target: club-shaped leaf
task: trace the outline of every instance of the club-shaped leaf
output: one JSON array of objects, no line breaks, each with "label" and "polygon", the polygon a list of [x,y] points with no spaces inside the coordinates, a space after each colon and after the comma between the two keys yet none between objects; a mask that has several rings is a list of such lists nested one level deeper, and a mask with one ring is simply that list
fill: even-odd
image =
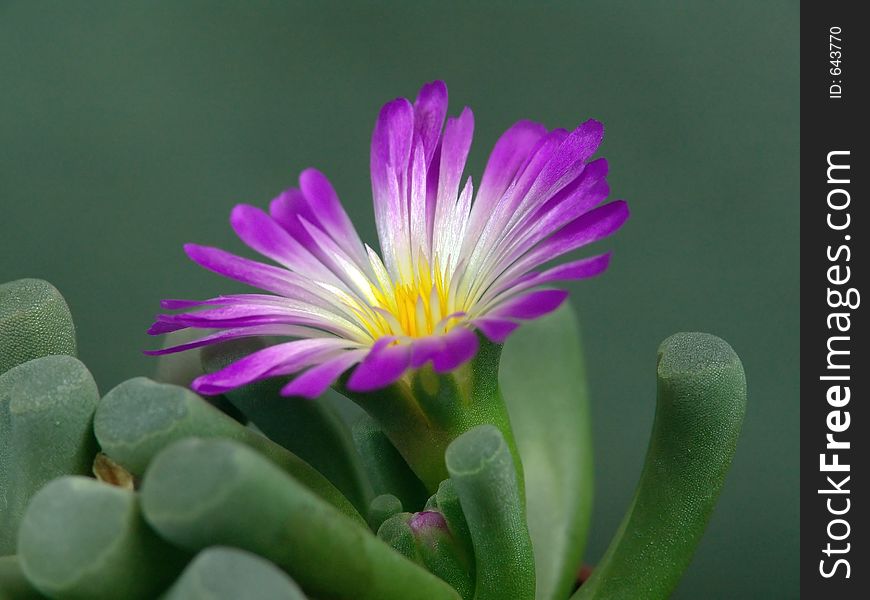
[{"label": "club-shaped leaf", "polygon": [[228,545],[254,552],[281,567],[297,581],[307,593],[315,597],[355,600],[459,600],[456,592],[445,583],[392,550],[372,534],[366,526],[352,520],[319,498],[273,463],[247,447],[228,440],[188,439],[174,444],[157,455],[150,465],[143,482],[143,510],[148,521],[168,540],[190,550],[198,550],[214,545]]},{"label": "club-shaped leaf", "polygon": [[89,473],[97,450],[92,428],[94,411],[100,396],[93,378],[82,362],[70,356],[56,355],[35,359],[14,367],[0,376],[0,555],[14,553],[18,526],[28,502],[39,489],[49,481],[61,475]]},{"label": "club-shaped leaf", "polygon": [[153,598],[169,584],[182,568],[187,556],[158,538],[142,519],[138,509],[138,496],[133,492],[80,476],[67,476],[52,481],[33,498],[22,521],[19,533],[19,553],[22,569],[29,581],[48,596],[59,599],[132,600]]},{"label": "club-shaped leaf", "polygon": [[383,494],[374,498],[370,504],[368,515],[369,524],[372,530],[376,532],[385,521],[397,514],[403,512],[402,502],[397,497],[390,494]]},{"label": "club-shaped leaf", "polygon": [[[225,397],[266,435],[310,464],[334,484],[360,512],[365,512],[372,496],[361,463],[353,445],[348,427],[324,397],[313,401],[305,398],[280,396],[280,390],[287,382],[287,377],[256,382],[226,393]],[[264,347],[266,342],[261,338],[246,338],[203,348],[200,355],[205,372],[213,372],[242,357]],[[336,393],[329,390],[324,396]]]},{"label": "club-shaped leaf", "polygon": [[460,435],[448,447],[445,457],[446,466],[459,498],[473,543],[476,574],[474,600],[533,600],[535,596],[535,567],[531,540],[527,529],[514,458],[501,431],[493,425],[480,425]]},{"label": "club-shaped leaf", "polygon": [[424,486],[407,464],[404,459],[373,419],[364,413],[353,425],[352,432],[354,441],[374,494],[378,495],[389,494],[398,498],[407,510],[416,510],[422,508],[426,498],[426,490]]},{"label": "club-shaped leaf", "polygon": [[51,355],[63,355],[76,356],[76,346],[75,329],[69,309],[63,297],[50,283],[37,279],[21,279],[0,284],[0,374],[17,365],[33,359]]},{"label": "club-shaped leaf", "polygon": [[527,518],[535,554],[538,600],[563,600],[570,592],[583,556],[591,515],[593,484],[593,463],[587,387],[577,318],[572,307],[567,304],[550,315],[523,325],[507,342],[502,352],[499,376],[503,396],[507,405],[523,465],[526,486]]},{"label": "club-shaped leaf", "polygon": [[224,547],[213,547],[200,552],[191,562],[170,590],[161,598],[164,600],[306,600],[305,596],[296,583],[277,567],[263,558],[239,549]]},{"label": "club-shaped leaf", "polygon": [[678,333],[665,340],[658,349],[658,377],[656,414],[645,463],[631,507],[608,549],[591,576],[573,596],[573,600],[627,600],[639,598],[657,600],[669,597],[689,563],[714,507],[731,462],[745,413],[746,383],[741,361],[731,347],[719,338],[705,333]]},{"label": "club-shaped leaf", "polygon": [[18,557],[14,555],[0,557],[0,600],[44,600],[45,596],[40,593],[26,578],[21,569]]},{"label": "club-shaped leaf", "polygon": [[100,402],[94,421],[94,431],[103,450],[107,455],[135,475],[141,476],[154,455],[173,442],[191,436],[207,438],[215,437],[233,439],[258,451],[347,515],[362,522],[362,517],[341,493],[322,475],[294,454],[263,436],[243,426],[214,407],[188,389],[169,384],[161,384],[142,377],[123,382],[108,392]]}]

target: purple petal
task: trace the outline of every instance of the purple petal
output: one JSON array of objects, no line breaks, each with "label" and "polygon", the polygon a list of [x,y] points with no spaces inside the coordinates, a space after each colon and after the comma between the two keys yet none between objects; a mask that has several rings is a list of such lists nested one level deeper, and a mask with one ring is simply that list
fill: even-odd
[{"label": "purple petal", "polygon": [[582,215],[539,244],[504,272],[505,279],[522,275],[541,264],[554,259],[566,253],[599,240],[610,235],[622,226],[629,216],[628,206],[624,201],[618,200],[596,208]]},{"label": "purple petal", "polygon": [[563,216],[566,210],[570,213],[562,224],[567,222],[598,204],[609,195],[609,187],[606,180],[608,169],[607,159],[599,158],[587,164],[579,176],[537,209],[533,214],[536,219],[534,226],[538,226],[538,219],[543,220],[550,216]]},{"label": "purple petal", "polygon": [[187,328],[187,326],[182,324],[167,322],[158,320],[152,324],[146,332],[149,335],[155,336],[169,333]]},{"label": "purple petal", "polygon": [[[198,311],[185,313],[158,315],[157,321],[150,331],[152,334],[163,333],[187,327],[206,328],[217,328],[246,327],[262,325],[301,325],[313,327],[346,338],[365,338],[369,335],[357,325],[341,316],[323,308],[289,300],[285,300],[282,304],[267,304],[241,303]],[[169,324],[169,329],[159,324]]]},{"label": "purple petal", "polygon": [[291,236],[266,213],[261,209],[248,205],[241,204],[234,207],[230,219],[231,225],[240,239],[257,252],[302,274],[325,281],[333,281],[334,277],[330,271],[298,241]]},{"label": "purple petal", "polygon": [[350,256],[360,265],[367,265],[366,256],[361,239],[347,214],[341,204],[337,194],[329,181],[322,173],[315,169],[309,168],[302,172],[299,179],[301,191],[311,208],[310,213],[316,218],[312,222],[318,225]]},{"label": "purple petal", "polygon": [[286,303],[286,296],[279,296],[264,294],[229,294],[205,300],[171,299],[165,299],[160,301],[161,308],[168,310],[172,310],[194,308],[206,306],[224,306],[246,304],[271,304],[280,306]]},{"label": "purple petal", "polygon": [[281,389],[282,396],[299,396],[311,399],[316,398],[323,394],[338,377],[363,358],[366,354],[367,350],[350,350],[342,353],[337,356],[311,368],[300,374]]},{"label": "purple petal", "polygon": [[434,219],[429,224],[431,234],[432,230],[437,232],[446,229],[455,206],[462,174],[465,166],[473,137],[474,125],[474,117],[470,109],[465,108],[459,117],[448,119],[441,147],[439,179],[436,204],[434,211]]},{"label": "purple petal", "polygon": [[499,283],[497,280],[481,299],[480,303],[485,305],[491,302],[497,302],[499,297],[504,294],[513,295],[521,291],[555,281],[564,281],[584,279],[599,275],[608,268],[611,256],[610,252],[603,254],[562,264],[540,273],[531,272],[511,281],[505,280]]},{"label": "purple petal", "polygon": [[387,178],[388,169],[392,168],[400,178],[400,189],[404,189],[403,183],[411,155],[414,127],[414,110],[408,99],[399,98],[386,104],[381,110],[373,132],[371,147],[371,168],[372,180],[376,199],[389,189]]},{"label": "purple petal", "polygon": [[[565,130],[555,130],[549,133],[541,127],[538,136],[534,137],[523,127],[518,131],[528,135],[519,137],[521,142],[535,142],[528,146],[522,146],[516,154],[511,154],[507,157],[511,161],[501,168],[490,168],[494,158],[508,132],[498,142],[483,177],[485,178],[491,173],[499,174],[498,188],[498,196],[494,196],[492,189],[485,189],[483,180],[470,215],[462,253],[469,257],[469,266],[476,269],[488,258],[493,250],[509,231],[508,222],[515,215],[519,205],[540,170],[567,134]],[[531,127],[533,132],[537,126],[533,123],[521,122]]]},{"label": "purple petal", "polygon": [[597,150],[603,138],[604,132],[603,126],[599,121],[589,120],[579,126],[567,136],[550,158],[538,176],[529,192],[529,196],[540,196],[547,198],[575,179],[582,171],[586,162]]},{"label": "purple petal", "polygon": [[410,345],[400,344],[391,345],[395,339],[391,337],[385,337],[378,340],[365,358],[356,368],[350,377],[347,384],[348,389],[355,392],[368,392],[388,386],[401,377],[410,364],[411,350]]},{"label": "purple petal", "polygon": [[558,128],[549,132],[541,138],[529,154],[524,164],[519,167],[517,176],[508,191],[499,208],[502,212],[507,207],[511,207],[509,211],[510,215],[514,215],[513,208],[517,206],[529,195],[532,188],[541,177],[542,172],[552,162],[565,141],[569,136],[569,132],[564,129]]},{"label": "purple petal", "polygon": [[[489,158],[480,183],[478,194],[479,201],[485,204],[494,204],[502,197],[517,174],[519,168],[526,162],[529,155],[536,146],[541,138],[546,135],[547,130],[543,125],[529,121],[523,120],[515,124],[504,133],[496,143]],[[488,211],[482,207],[484,214]]]},{"label": "purple petal", "polygon": [[473,358],[477,352],[479,345],[478,335],[466,327],[458,326],[453,329],[443,337],[443,348],[433,356],[433,367],[436,372],[441,373],[453,370]]},{"label": "purple petal", "polygon": [[348,345],[348,341],[335,338],[315,338],[288,342],[265,348],[232,363],[219,371],[198,377],[192,384],[193,390],[206,395],[216,395],[255,381],[275,376],[289,374],[316,363]]},{"label": "purple petal", "polygon": [[287,270],[255,261],[235,255],[217,248],[207,247],[194,244],[185,244],[184,249],[187,255],[200,266],[218,274],[264,290],[291,297],[293,286],[288,283]]},{"label": "purple petal", "polygon": [[543,239],[564,226],[607,198],[610,191],[606,178],[607,170],[607,162],[602,158],[588,164],[580,176],[536,209],[529,212],[513,226],[513,231],[506,238],[506,243],[502,250],[501,261],[509,264]]},{"label": "purple petal", "polygon": [[395,259],[397,253],[408,254],[408,208],[407,204],[409,167],[414,131],[414,109],[408,100],[400,98],[386,104],[381,110],[372,137],[370,162],[376,225],[385,265],[394,277],[398,275],[398,266]]},{"label": "purple petal", "polygon": [[519,323],[506,319],[491,317],[480,317],[471,323],[478,328],[487,338],[496,343],[504,343],[508,336],[519,327]]},{"label": "purple petal", "polygon": [[430,256],[432,224],[430,219],[431,209],[429,203],[434,200],[428,196],[427,183],[426,179],[427,175],[423,146],[421,142],[417,140],[414,150],[414,154],[410,170],[410,209],[409,213],[411,249],[414,263],[419,264],[421,253],[429,260]]},{"label": "purple petal", "polygon": [[144,354],[154,356],[175,353],[204,346],[241,338],[259,336],[291,336],[296,337],[306,334],[311,335],[314,331],[306,328],[286,325],[263,325],[249,327],[226,329],[186,343],[161,349],[143,351]]},{"label": "purple petal", "polygon": [[[343,246],[336,241],[335,237],[328,234],[301,193],[290,188],[270,203],[270,213],[283,229],[309,253],[318,259],[329,272],[329,282],[348,291],[357,287],[352,278],[345,277],[347,269],[342,261],[353,265],[367,277],[369,277],[370,265],[367,259],[348,254],[344,247],[349,244],[346,240]],[[365,252],[360,245],[361,252]]]},{"label": "purple petal", "polygon": [[413,339],[411,343],[412,352],[411,357],[411,368],[418,368],[422,366],[442,351],[444,347],[443,336],[439,335],[434,335],[425,337]]},{"label": "purple petal", "polygon": [[317,246],[301,225],[300,216],[314,223],[318,222],[317,218],[302,191],[296,188],[289,188],[271,201],[269,208],[269,215],[298,242],[311,252],[315,253]]},{"label": "purple petal", "polygon": [[419,139],[423,146],[426,165],[430,164],[439,140],[448,105],[448,91],[444,81],[434,81],[423,86],[420,90],[414,105],[414,118],[415,138]]},{"label": "purple petal", "polygon": [[609,252],[603,254],[562,264],[540,273],[534,280],[534,285],[539,285],[554,281],[562,281],[582,279],[597,276],[608,268],[612,254]]},{"label": "purple petal", "polygon": [[526,319],[535,319],[554,310],[560,306],[568,296],[568,292],[564,290],[552,289],[544,289],[530,292],[510,299],[497,306],[490,314],[494,317],[503,318]]},{"label": "purple petal", "polygon": [[440,159],[439,194],[439,199],[444,198],[455,200],[473,137],[474,127],[474,117],[472,111],[466,107],[458,118],[448,118],[443,138]]}]

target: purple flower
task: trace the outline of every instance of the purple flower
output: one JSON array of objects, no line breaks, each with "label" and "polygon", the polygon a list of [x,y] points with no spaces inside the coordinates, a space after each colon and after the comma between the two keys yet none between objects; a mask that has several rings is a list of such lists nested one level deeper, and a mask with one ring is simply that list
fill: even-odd
[{"label": "purple flower", "polygon": [[470,109],[446,120],[447,88],[440,80],[423,86],[414,104],[402,97],[386,104],[378,116],[371,143],[371,178],[381,255],[362,242],[326,176],[312,168],[301,173],[298,187],[285,191],[271,202],[268,213],[251,205],[237,205],[231,213],[231,225],[242,241],[278,266],[240,257],[216,248],[186,244],[188,257],[207,269],[268,292],[222,296],[204,301],[164,300],[161,307],[182,312],[159,315],[148,333],[155,335],[187,328],[218,329],[196,341],[149,353],[169,353],[248,336],[285,336],[293,340],[263,349],[193,382],[193,388],[202,394],[218,394],[263,378],[298,374],[282,389],[282,394],[317,397],[346,372],[353,369],[345,385],[350,391],[365,392],[388,386],[410,370],[430,362],[436,372],[447,372],[469,361],[478,350],[478,332],[499,344],[524,320],[534,319],[559,307],[568,292],[546,286],[555,282],[591,277],[607,269],[609,253],[540,269],[544,264],[617,231],[629,214],[623,200],[602,204],[609,194],[606,160],[592,158],[603,137],[603,125],[592,119],[569,131],[520,120],[498,139],[476,191],[469,176],[463,185],[462,176],[473,133],[474,118]]}]

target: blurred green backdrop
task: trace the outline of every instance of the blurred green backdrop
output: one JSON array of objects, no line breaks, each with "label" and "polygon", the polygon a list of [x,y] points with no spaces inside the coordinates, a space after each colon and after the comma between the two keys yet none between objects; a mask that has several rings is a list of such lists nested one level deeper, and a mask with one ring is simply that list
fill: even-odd
[{"label": "blurred green backdrop", "polygon": [[607,275],[573,287],[583,323],[594,402],[598,492],[589,562],[598,559],[630,501],[643,459],[654,408],[656,347],[663,338],[676,330],[705,330],[726,338],[744,359],[751,394],[748,415],[736,462],[705,539],[676,598],[796,598],[798,594],[798,431],[799,283],[798,242],[799,68],[797,2],[716,2],[430,3],[353,4],[270,2],[0,2],[0,281],[32,276],[50,279],[65,295],[77,320],[81,355],[106,391],[124,378],[151,371],[154,362],[139,351],[156,343],[143,334],[161,298],[214,296],[228,285],[185,260],[180,245],[190,240],[241,251],[227,224],[229,208],[238,201],[264,204],[311,165],[330,176],[366,241],[375,241],[367,160],[371,127],[380,104],[398,95],[413,96],[422,82],[443,77],[450,87],[452,115],[468,104],[476,111],[476,136],[468,171],[478,180],[488,152],[499,133],[520,117],[568,128],[591,116],[605,122],[613,194],[629,201],[634,217],[608,246],[616,251]]}]

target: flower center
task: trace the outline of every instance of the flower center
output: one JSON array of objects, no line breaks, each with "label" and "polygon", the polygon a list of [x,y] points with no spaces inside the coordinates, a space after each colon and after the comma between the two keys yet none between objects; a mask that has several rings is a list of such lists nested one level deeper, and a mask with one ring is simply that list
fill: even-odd
[{"label": "flower center", "polygon": [[445,333],[455,326],[460,315],[455,314],[463,311],[452,306],[456,302],[450,296],[450,286],[439,268],[431,269],[425,260],[420,263],[418,271],[411,279],[393,282],[384,289],[372,285],[372,292],[378,304],[373,307],[377,315],[377,320],[368,324],[369,332],[376,338],[388,335],[419,337]]}]

